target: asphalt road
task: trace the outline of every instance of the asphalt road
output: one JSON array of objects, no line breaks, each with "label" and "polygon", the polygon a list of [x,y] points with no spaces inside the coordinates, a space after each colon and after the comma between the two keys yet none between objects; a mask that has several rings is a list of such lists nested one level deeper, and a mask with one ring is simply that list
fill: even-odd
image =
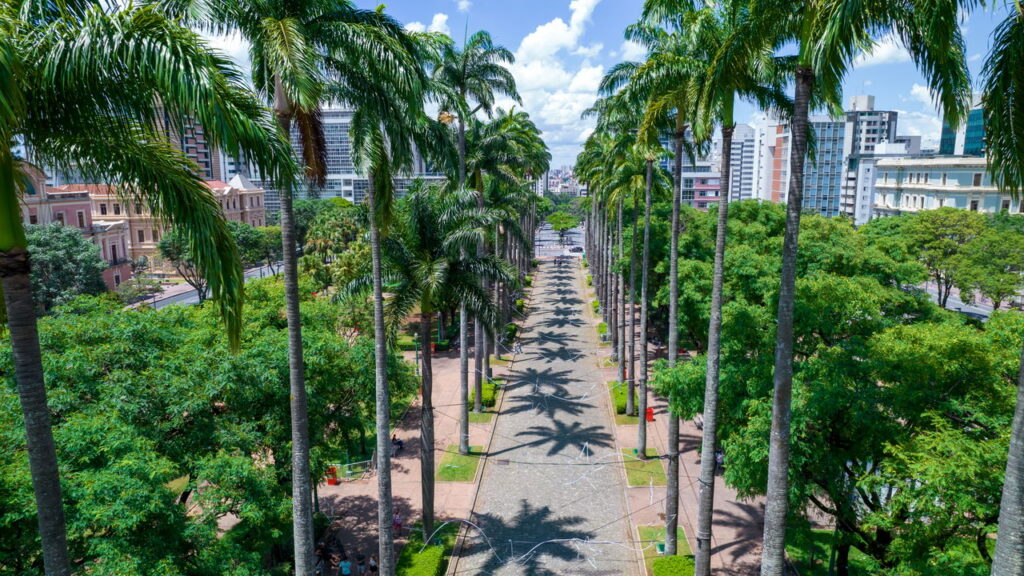
[{"label": "asphalt road", "polygon": [[[177,304],[180,305],[193,305],[199,302],[197,291],[195,289],[165,298],[154,300],[146,300],[145,303],[154,308],[158,309]],[[244,275],[246,282],[272,275],[268,266],[253,268],[245,271]],[[281,265],[274,267],[280,272]]]}]

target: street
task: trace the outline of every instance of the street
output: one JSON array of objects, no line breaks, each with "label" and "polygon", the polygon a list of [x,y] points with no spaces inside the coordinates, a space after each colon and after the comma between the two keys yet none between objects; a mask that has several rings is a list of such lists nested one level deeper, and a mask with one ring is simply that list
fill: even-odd
[{"label": "street", "polygon": [[[156,295],[156,299],[151,298],[147,299],[144,303],[156,309],[160,309],[168,306],[177,304],[186,305],[191,305],[199,302],[197,291],[191,288],[190,290],[161,298],[160,295]],[[255,268],[249,269],[244,272],[245,281],[247,282],[251,280],[265,277],[271,275],[269,266],[262,266]],[[280,272],[281,265],[278,265],[274,267]]]}]

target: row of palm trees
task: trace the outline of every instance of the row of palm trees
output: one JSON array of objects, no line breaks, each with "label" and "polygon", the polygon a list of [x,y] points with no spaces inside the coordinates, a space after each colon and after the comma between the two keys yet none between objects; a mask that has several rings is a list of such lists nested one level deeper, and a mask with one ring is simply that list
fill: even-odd
[{"label": "row of palm trees", "polygon": [[[382,10],[361,10],[348,0],[161,0],[126,6],[83,0],[54,3],[31,0],[1,0],[0,9],[0,138],[31,150],[34,159],[48,166],[73,167],[92,180],[120,183],[121,194],[147,203],[158,218],[181,229],[222,313],[232,345],[238,346],[244,286],[239,258],[221,214],[189,160],[160,132],[158,118],[178,126],[194,121],[204,126],[212,144],[256,165],[282,191],[282,231],[292,427],[294,556],[296,575],[313,574],[313,525],[307,400],[304,379],[293,197],[303,187],[324,185],[326,146],[320,116],[321,105],[340,102],[355,109],[351,127],[355,163],[369,178],[369,223],[376,346],[377,452],[381,573],[394,574],[387,373],[383,251],[394,223],[394,175],[411,167],[414,147],[458,183],[452,202],[463,202],[468,187],[477,205],[474,223],[490,226],[485,234],[463,234],[454,264],[494,280],[506,301],[518,279],[496,263],[495,256],[512,260],[523,274],[529,261],[529,244],[536,219],[521,182],[546,170],[550,158],[537,129],[523,112],[502,112],[490,123],[476,118],[481,113],[491,117],[496,95],[518,97],[506,65],[513,58],[484,32],[473,35],[460,50],[444,35],[409,32]],[[9,145],[0,149],[0,275],[24,421],[46,574],[71,574],[56,453],[50,423],[19,200],[23,165]],[[460,302],[463,386],[467,385],[467,317],[477,313],[477,366],[487,363],[490,289],[485,285],[452,293]],[[237,34],[248,43],[252,74],[249,79],[192,30]],[[425,357],[424,454],[424,470],[433,471],[428,353]],[[435,289],[427,270],[421,270],[418,302],[428,333]],[[433,473],[424,476],[424,526],[432,525]],[[424,114],[424,104],[437,102],[444,112],[437,121]],[[296,162],[289,141],[294,133],[301,152]],[[489,200],[504,217],[484,214]],[[458,120],[456,135],[446,124]]]},{"label": "row of palm trees", "polygon": [[[597,116],[597,128],[577,160],[577,173],[590,185],[592,199],[586,235],[597,292],[608,320],[623,380],[633,383],[635,363],[640,362],[640,402],[646,395],[646,345],[634,346],[635,259],[623,267],[622,200],[632,198],[637,218],[636,196],[643,190],[646,202],[658,188],[662,136],[671,137],[673,163],[668,332],[669,366],[678,361],[678,255],[682,158],[711,139],[716,128],[721,129],[723,197],[727,197],[731,176],[730,155],[736,98],[743,98],[786,119],[791,129],[790,174],[778,307],[773,408],[761,573],[767,576],[784,574],[793,368],[793,315],[804,166],[808,153],[809,112],[813,107],[840,111],[842,80],[856,57],[888,33],[902,42],[926,79],[948,123],[962,122],[972,93],[959,22],[963,12],[979,3],[966,0],[939,3],[922,0],[859,3],[818,0],[718,1],[646,0],[641,20],[627,29],[626,37],[647,47],[646,61],[619,63],[602,81],[602,97],[589,113]],[[1000,186],[1014,196],[1020,193],[1024,169],[1024,2],[1006,1],[1007,17],[994,34],[993,47],[982,74],[990,168]],[[992,575],[1022,576],[1024,570],[1024,372],[1022,367]],[[720,202],[718,210],[708,343],[702,454],[716,453],[719,359],[728,202]],[[695,574],[709,575],[714,495],[715,459],[701,458]],[[678,417],[669,419],[668,490],[666,506],[666,553],[675,554],[678,510]],[[641,282],[641,341],[645,338],[649,209],[644,203],[644,276]],[[637,453],[643,455],[647,440],[641,417]],[[779,56],[781,46],[794,48]],[[783,92],[792,85],[792,98]]]}]

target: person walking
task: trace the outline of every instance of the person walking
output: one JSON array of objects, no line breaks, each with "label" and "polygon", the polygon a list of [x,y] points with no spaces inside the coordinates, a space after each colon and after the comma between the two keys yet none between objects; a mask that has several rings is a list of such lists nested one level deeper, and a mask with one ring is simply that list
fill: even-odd
[{"label": "person walking", "polygon": [[356,563],[357,574],[360,576],[365,576],[367,573],[367,565],[365,556],[360,553],[357,557],[357,565]]},{"label": "person walking", "polygon": [[373,554],[370,558],[368,565],[371,574],[377,574],[379,569],[377,555]]},{"label": "person walking", "polygon": [[340,576],[352,576],[352,563],[346,556],[342,556],[341,561],[339,565],[340,569]]},{"label": "person walking", "polygon": [[402,517],[399,510],[396,509],[393,519],[393,526],[396,537],[400,536],[402,532]]}]

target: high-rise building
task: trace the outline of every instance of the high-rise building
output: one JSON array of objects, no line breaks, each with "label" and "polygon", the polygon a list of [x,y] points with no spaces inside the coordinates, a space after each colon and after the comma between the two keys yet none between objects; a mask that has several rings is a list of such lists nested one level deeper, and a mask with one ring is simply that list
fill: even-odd
[{"label": "high-rise building", "polygon": [[1013,213],[1024,213],[1024,203],[1000,192],[994,184],[988,171],[985,158],[976,156],[929,156],[923,157],[884,158],[877,161],[874,185],[876,189],[874,212],[875,218],[947,207],[985,213],[1005,211]]},{"label": "high-rise building", "polygon": [[748,124],[737,124],[734,130],[730,156],[730,181],[728,199],[732,202],[759,198],[758,189],[760,178],[757,170],[758,166],[757,159],[758,147],[757,131]]},{"label": "high-rise building", "polygon": [[873,169],[870,163],[862,160],[875,156],[882,148],[886,149],[886,155],[892,153],[891,146],[898,138],[896,134],[898,113],[894,111],[882,111],[874,109],[875,99],[873,95],[859,95],[852,98],[849,109],[845,113],[844,149],[844,169],[841,196],[841,213],[859,224],[866,223],[870,218],[872,200],[863,196],[870,187],[864,178],[869,177]]},{"label": "high-rise building", "polygon": [[[815,135],[816,154],[814,158],[808,157],[804,167],[802,208],[805,213],[817,213],[827,217],[834,217],[840,214],[841,183],[843,171],[845,122],[824,116],[813,116],[810,123]],[[767,148],[770,157],[767,200],[786,203],[790,180],[790,149],[792,136],[789,123],[769,124],[767,143]]]},{"label": "high-rise building", "polygon": [[939,154],[944,155],[971,156],[983,156],[985,152],[985,139],[984,112],[981,107],[980,98],[975,97],[974,104],[970,110],[965,123],[961,126],[953,127],[944,121],[940,139]]}]

